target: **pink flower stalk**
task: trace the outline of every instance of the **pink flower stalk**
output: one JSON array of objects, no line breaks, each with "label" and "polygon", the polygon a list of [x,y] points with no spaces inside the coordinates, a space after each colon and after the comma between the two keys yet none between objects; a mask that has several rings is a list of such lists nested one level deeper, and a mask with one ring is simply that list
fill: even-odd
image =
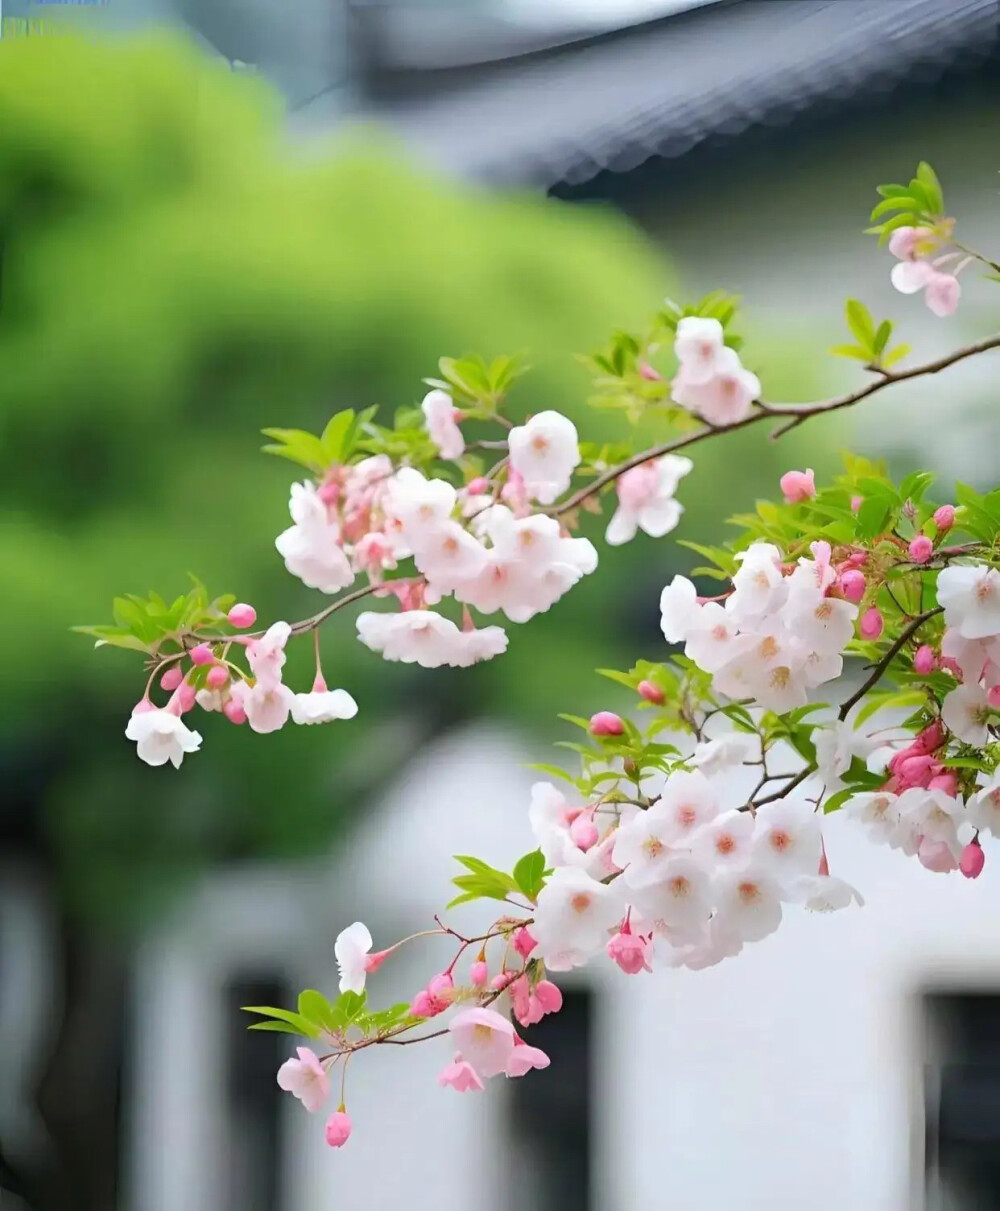
[{"label": "pink flower stalk", "polygon": [[955,507],[949,504],[945,504],[940,506],[933,515],[933,520],[935,525],[940,533],[946,532],[952,528],[955,522]]},{"label": "pink flower stalk", "polygon": [[601,711],[593,715],[590,720],[590,732],[596,736],[615,736],[622,735],[624,731],[624,725],[621,717],[610,711]]},{"label": "pink flower stalk", "polygon": [[227,616],[231,625],[238,629],[245,629],[253,626],[256,621],[257,615],[255,610],[251,605],[244,603],[238,603],[231,608]]},{"label": "pink flower stalk", "polygon": [[220,689],[228,683],[229,679],[229,673],[226,667],[222,665],[216,665],[207,672],[206,683],[211,689]]},{"label": "pink flower stalk", "polygon": [[202,643],[191,649],[189,655],[193,664],[198,665],[210,665],[214,663],[215,657],[211,647],[207,643]]},{"label": "pink flower stalk", "polygon": [[154,710],[158,709],[152,701],[145,696],[137,702],[133,708],[131,714],[132,716],[141,715]]},{"label": "pink flower stalk", "polygon": [[342,1104],[339,1110],[329,1117],[325,1126],[325,1137],[328,1145],[337,1148],[341,1147],[347,1142],[352,1130],[352,1123]]},{"label": "pink flower stalk", "polygon": [[937,663],[934,651],[930,645],[925,644],[920,646],[914,656],[913,663],[913,667],[915,672],[921,675],[926,675],[932,672],[935,668]]},{"label": "pink flower stalk", "polygon": [[912,539],[909,545],[908,550],[911,560],[915,563],[922,564],[928,562],[933,554],[933,543],[931,539],[924,535],[918,535]]},{"label": "pink flower stalk", "polygon": [[512,945],[517,952],[522,958],[527,959],[532,952],[537,947],[537,942],[530,932],[526,927],[521,927],[514,934],[512,938]]},{"label": "pink flower stalk", "polygon": [[871,640],[878,639],[882,633],[884,625],[883,617],[878,609],[873,606],[866,611],[859,622],[859,632],[863,638]]},{"label": "pink flower stalk", "polygon": [[644,970],[653,971],[649,960],[652,956],[652,946],[649,940],[639,935],[623,930],[609,940],[606,947],[607,954],[625,974],[635,975]]},{"label": "pink flower stalk", "polygon": [[637,691],[642,698],[655,705],[662,705],[665,701],[665,694],[663,690],[654,683],[648,680],[642,680],[637,687]]},{"label": "pink flower stalk", "polygon": [[786,502],[790,504],[801,503],[815,496],[816,492],[814,473],[811,468],[804,471],[791,470],[782,475],[779,481],[779,485]]},{"label": "pink flower stalk", "polygon": [[470,970],[470,981],[474,987],[481,988],[486,985],[488,978],[488,966],[484,960],[477,960],[472,966]]},{"label": "pink flower stalk", "polygon": [[297,1059],[290,1059],[284,1062],[278,1070],[277,1083],[281,1089],[292,1094],[302,1102],[306,1110],[312,1113],[319,1109],[329,1094],[330,1087],[328,1074],[313,1050],[300,1046],[297,1050]]},{"label": "pink flower stalk", "polygon": [[482,1079],[473,1066],[463,1059],[460,1052],[456,1052],[452,1063],[446,1066],[438,1075],[438,1083],[443,1087],[449,1086],[459,1093],[463,1093],[471,1091],[482,1091],[485,1087]]},{"label": "pink flower stalk", "polygon": [[842,573],[839,578],[838,587],[842,596],[848,601],[854,604],[858,603],[863,599],[866,589],[866,578],[858,569],[850,568]]},{"label": "pink flower stalk", "polygon": [[985,864],[985,855],[977,836],[963,848],[959,864],[959,868],[964,877],[971,879],[979,878]]},{"label": "pink flower stalk", "polygon": [[161,677],[159,683],[161,688],[167,692],[171,692],[179,686],[183,678],[183,672],[179,665],[175,664],[164,672]]}]

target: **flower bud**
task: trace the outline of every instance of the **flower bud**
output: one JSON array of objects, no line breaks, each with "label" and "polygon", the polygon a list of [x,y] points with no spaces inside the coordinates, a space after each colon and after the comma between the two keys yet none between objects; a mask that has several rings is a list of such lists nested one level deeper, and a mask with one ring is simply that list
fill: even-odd
[{"label": "flower bud", "polygon": [[842,573],[838,583],[841,594],[847,601],[857,604],[863,599],[866,588],[866,580],[863,573],[856,569],[852,568]]},{"label": "flower bud", "polygon": [[226,718],[232,723],[238,725],[245,723],[247,719],[245,711],[241,704],[234,699],[231,698],[223,704],[222,711]]},{"label": "flower bud", "polygon": [[863,638],[871,640],[878,639],[882,634],[884,623],[882,615],[876,607],[870,607],[860,619],[859,632]]},{"label": "flower bud", "polygon": [[223,687],[228,683],[229,677],[228,669],[222,665],[216,665],[209,670],[206,679],[206,684],[213,689],[219,689]]},{"label": "flower bud", "polygon": [[465,491],[471,495],[476,495],[484,493],[488,490],[489,483],[485,476],[477,476],[466,485]]},{"label": "flower bud", "polygon": [[637,368],[639,373],[642,378],[648,381],[660,381],[662,377],[646,360],[640,359],[637,363]]},{"label": "flower bud", "polygon": [[932,672],[936,665],[936,659],[933,649],[928,645],[925,644],[920,646],[914,656],[913,663],[913,668],[915,672],[921,675],[926,675]]},{"label": "flower bud", "polygon": [[214,663],[215,657],[211,647],[207,644],[202,643],[196,646],[189,653],[191,661],[196,665],[208,665]]},{"label": "flower bud", "polygon": [[352,1123],[350,1117],[342,1108],[330,1116],[325,1127],[325,1137],[328,1145],[337,1148],[341,1147],[347,1142],[352,1130]]},{"label": "flower bud", "polygon": [[472,966],[470,970],[470,981],[472,985],[478,988],[485,986],[488,978],[488,968],[485,960],[477,960]]},{"label": "flower bud", "polygon": [[593,715],[590,720],[590,732],[596,736],[617,736],[624,733],[624,725],[622,719],[614,712],[602,711]]},{"label": "flower bud", "polygon": [[779,481],[779,485],[787,503],[791,504],[803,502],[815,496],[816,492],[813,469],[809,469],[803,472],[795,470],[789,471],[782,475]]},{"label": "flower bud", "polygon": [[949,530],[953,527],[955,520],[955,507],[949,504],[946,504],[939,507],[933,515],[933,520],[939,532],[943,533]]},{"label": "flower bud", "polygon": [[537,942],[526,927],[522,927],[514,933],[512,940],[513,947],[522,958],[526,959],[537,946]]},{"label": "flower bud", "polygon": [[586,852],[592,848],[599,841],[599,831],[591,816],[586,814],[581,814],[573,822],[569,830],[572,841],[581,851]]},{"label": "flower bud", "polygon": [[164,691],[171,692],[179,686],[183,678],[183,673],[179,665],[175,664],[164,672],[160,679],[160,686]]},{"label": "flower bud", "polygon": [[856,494],[851,496],[850,505],[852,512],[858,513],[864,502],[864,497]]},{"label": "flower bud", "polygon": [[933,543],[931,539],[924,535],[918,535],[911,540],[908,549],[911,560],[915,563],[921,564],[926,562],[933,556]]},{"label": "flower bud", "polygon": [[251,605],[244,603],[238,603],[231,608],[227,616],[230,624],[238,629],[245,629],[253,626],[256,621],[257,615],[255,610]]},{"label": "flower bud", "polygon": [[985,864],[985,854],[977,838],[967,844],[962,851],[959,866],[960,871],[966,878],[975,879],[981,874]]},{"label": "flower bud", "polygon": [[647,701],[656,705],[662,705],[665,701],[665,692],[651,681],[647,680],[642,680],[637,687],[637,691],[641,697]]}]

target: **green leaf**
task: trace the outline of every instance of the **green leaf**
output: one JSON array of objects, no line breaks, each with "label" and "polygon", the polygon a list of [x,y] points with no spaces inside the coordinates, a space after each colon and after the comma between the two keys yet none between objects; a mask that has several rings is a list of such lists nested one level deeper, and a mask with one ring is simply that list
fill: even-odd
[{"label": "green leaf", "polygon": [[326,1029],[333,1029],[333,1008],[327,998],[317,990],[304,990],[298,997],[298,1012],[305,1019],[316,1023]]},{"label": "green leaf", "polygon": [[923,188],[924,193],[927,200],[927,209],[932,215],[939,216],[944,214],[944,209],[943,191],[939,179],[930,164],[922,160],[918,165],[916,172],[917,179]]},{"label": "green leaf", "polygon": [[533,902],[542,887],[545,868],[545,860],[541,850],[537,849],[521,857],[515,865],[513,871],[513,877],[518,887]]},{"label": "green leaf", "polygon": [[854,788],[847,788],[834,794],[824,801],[823,806],[823,810],[825,814],[830,814],[838,810],[857,792]]},{"label": "green leaf", "polygon": [[569,782],[575,786],[577,779],[559,766],[543,763],[531,763],[528,768],[539,771]]},{"label": "green leaf", "polygon": [[282,1021],[272,1020],[268,1021],[256,1022],[248,1026],[248,1030],[279,1032],[297,1036],[301,1036],[303,1032],[290,1024]]},{"label": "green leaf", "polygon": [[149,646],[127,631],[120,628],[109,626],[73,626],[71,631],[93,637],[96,641],[95,648],[105,645],[129,649],[145,653],[149,651]]},{"label": "green leaf", "polygon": [[883,320],[879,325],[875,333],[873,345],[873,350],[877,357],[881,356],[887,345],[892,333],[893,325],[890,320]]},{"label": "green leaf", "polygon": [[860,345],[869,351],[873,351],[875,332],[874,322],[866,306],[858,300],[851,298],[845,303],[845,311],[848,327]]},{"label": "green leaf", "polygon": [[295,1028],[296,1032],[308,1038],[318,1038],[322,1035],[318,1025],[295,1012],[272,1007],[254,1006],[243,1006],[243,1011],[253,1013],[286,1023]]},{"label": "green leaf", "polygon": [[344,461],[344,449],[345,439],[353,427],[355,420],[355,415],[352,409],[344,409],[331,417],[323,431],[320,440],[326,462],[330,464]]},{"label": "green leaf", "polygon": [[866,363],[871,360],[871,353],[865,348],[858,345],[839,344],[829,348],[828,352],[833,355],[854,359]]}]

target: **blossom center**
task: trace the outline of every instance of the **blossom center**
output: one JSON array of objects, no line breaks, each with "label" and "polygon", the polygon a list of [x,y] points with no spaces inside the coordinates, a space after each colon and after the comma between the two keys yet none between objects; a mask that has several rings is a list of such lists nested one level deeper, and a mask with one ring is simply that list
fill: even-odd
[{"label": "blossom center", "polygon": [[571,898],[570,903],[571,908],[578,914],[582,914],[589,908],[591,901],[590,895],[586,893],[577,893]]},{"label": "blossom center", "polygon": [[642,848],[649,858],[654,859],[661,855],[665,850],[665,846],[659,838],[651,836],[643,843]]},{"label": "blossom center", "polygon": [[773,670],[770,679],[770,685],[776,689],[783,689],[787,687],[791,677],[790,670],[785,666],[781,666]]},{"label": "blossom center", "polygon": [[761,643],[759,647],[759,654],[762,659],[769,659],[775,656],[778,651],[778,644],[776,639],[772,636],[766,636]]},{"label": "blossom center", "polygon": [[678,875],[669,881],[669,887],[672,895],[676,898],[686,898],[690,892],[690,881],[684,876]]},{"label": "blossom center", "polygon": [[770,844],[776,851],[783,852],[791,846],[792,840],[788,832],[784,830],[776,829],[771,832],[770,837]]},{"label": "blossom center", "polygon": [[683,826],[688,827],[694,824],[697,818],[697,813],[696,808],[691,805],[687,804],[680,807],[677,814],[678,820]]},{"label": "blossom center", "polygon": [[724,833],[717,837],[715,845],[715,849],[719,854],[726,855],[732,853],[735,848],[735,842],[733,838],[730,834]]},{"label": "blossom center", "polygon": [[737,890],[738,895],[743,903],[748,906],[754,905],[761,897],[761,893],[758,885],[752,882],[747,881],[739,884]]}]

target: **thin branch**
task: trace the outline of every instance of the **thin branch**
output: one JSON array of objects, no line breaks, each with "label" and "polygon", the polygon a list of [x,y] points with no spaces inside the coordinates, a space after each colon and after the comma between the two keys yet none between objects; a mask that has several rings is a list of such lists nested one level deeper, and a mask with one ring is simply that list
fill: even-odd
[{"label": "thin branch", "polygon": [[838,714],[840,721],[845,720],[850,710],[869,690],[875,686],[885,672],[892,660],[902,649],[919,628],[932,617],[943,612],[942,607],[938,606],[914,617],[902,631],[881,659],[875,665],[871,674],[856,692],[841,704]]},{"label": "thin branch", "polygon": [[816,771],[816,764],[810,764],[797,773],[784,787],[758,800],[751,800],[748,806],[754,812],[762,805],[785,798],[788,794]]},{"label": "thin branch", "polygon": [[1000,333],[977,342],[961,348],[933,361],[903,371],[884,373],[876,380],[850,393],[815,403],[793,405],[767,404],[760,400],[750,415],[729,425],[717,426],[706,424],[699,430],[653,447],[608,470],[564,501],[549,508],[548,512],[557,516],[572,510],[632,468],[702,441],[711,436],[736,431],[769,419],[788,418],[771,434],[774,440],[812,417],[852,406],[891,385],[939,372],[970,357],[1000,347]]}]

